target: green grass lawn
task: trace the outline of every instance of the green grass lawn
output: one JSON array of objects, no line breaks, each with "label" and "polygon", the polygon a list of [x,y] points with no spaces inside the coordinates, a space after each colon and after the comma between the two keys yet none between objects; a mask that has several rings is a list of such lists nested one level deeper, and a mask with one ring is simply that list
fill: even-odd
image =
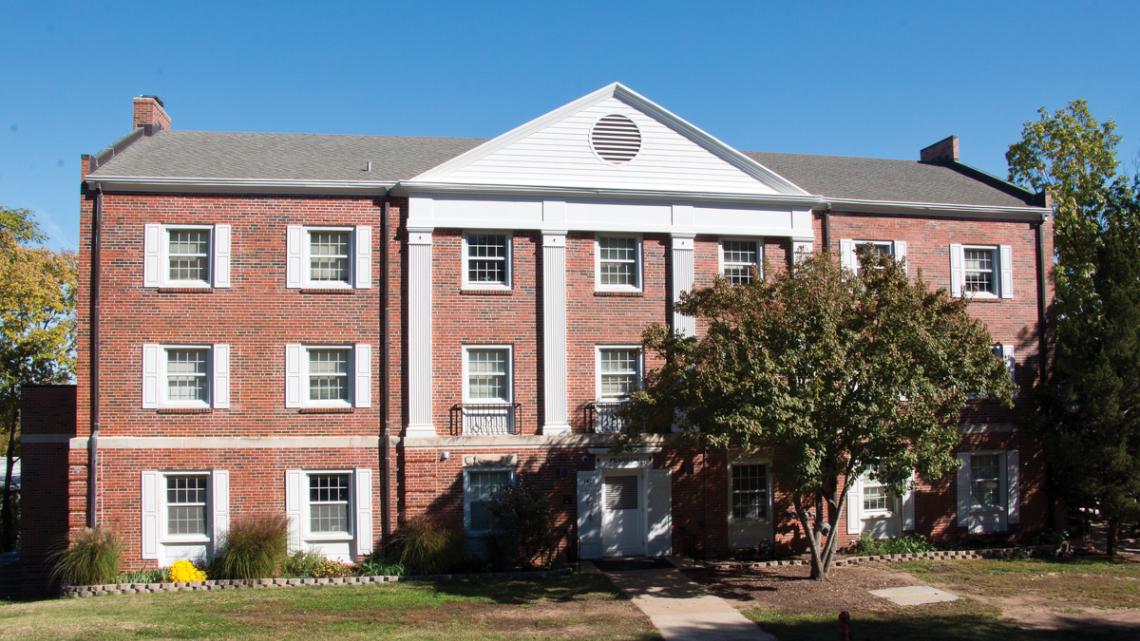
[{"label": "green grass lawn", "polygon": [[649,622],[602,577],[577,575],[538,582],[485,582],[407,583],[361,586],[325,586],[198,593],[168,593],[0,604],[0,637],[32,641],[50,640],[201,639],[252,640],[287,639],[318,641],[322,639],[445,640],[482,640],[564,639],[578,641],[614,641],[659,639]]}]

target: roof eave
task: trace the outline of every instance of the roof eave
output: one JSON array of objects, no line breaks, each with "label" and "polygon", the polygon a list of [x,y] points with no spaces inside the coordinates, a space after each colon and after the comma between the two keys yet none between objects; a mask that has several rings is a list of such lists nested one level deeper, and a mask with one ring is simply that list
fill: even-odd
[{"label": "roof eave", "polygon": [[298,194],[385,194],[395,185],[397,181],[363,181],[341,180],[224,178],[190,177],[117,176],[102,176],[94,174],[86,177],[85,182],[92,187],[100,187],[105,191],[166,193],[183,192],[250,194],[281,193]]},{"label": "roof eave", "polygon": [[539,197],[586,198],[601,198],[688,201],[754,203],[810,207],[820,206],[824,201],[818,196],[807,194],[754,194],[748,193],[597,188],[529,185],[481,184],[410,180],[400,182],[390,191],[395,195],[446,193],[470,195],[527,195]]},{"label": "roof eave", "polygon": [[889,201],[866,199],[834,198],[824,196],[822,201],[833,210],[856,213],[905,214],[917,214],[943,217],[977,219],[995,219],[1037,222],[1045,220],[1052,212],[1051,208],[1030,206],[986,205],[967,205],[963,204]]}]

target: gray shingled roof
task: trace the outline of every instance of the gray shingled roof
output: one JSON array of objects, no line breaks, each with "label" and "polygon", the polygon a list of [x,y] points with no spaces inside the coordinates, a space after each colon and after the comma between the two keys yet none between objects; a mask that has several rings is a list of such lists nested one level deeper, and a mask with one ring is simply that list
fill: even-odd
[{"label": "gray shingled roof", "polygon": [[[304,180],[350,180],[395,181],[409,179],[482,143],[484,139],[458,138],[167,131],[139,139],[93,173],[92,177],[135,177]],[[934,165],[913,161],[759,152],[743,152],[812,194],[838,198],[992,206],[1023,206],[1035,204],[1031,196],[982,173],[961,165]],[[366,162],[372,161],[372,172],[365,171]]]}]

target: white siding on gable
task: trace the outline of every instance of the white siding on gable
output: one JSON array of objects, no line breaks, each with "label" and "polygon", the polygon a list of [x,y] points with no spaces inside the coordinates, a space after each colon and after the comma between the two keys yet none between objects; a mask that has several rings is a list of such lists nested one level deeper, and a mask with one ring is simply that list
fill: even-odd
[{"label": "white siding on gable", "polygon": [[[762,194],[776,194],[776,190],[728,163],[689,138],[615,97],[611,97],[587,106],[518,140],[444,176],[432,176],[433,180],[462,183],[656,190]],[[590,132],[599,119],[610,114],[620,114],[632,119],[641,132],[642,141],[639,153],[630,162],[619,164],[606,162],[596,155],[590,144]]]}]

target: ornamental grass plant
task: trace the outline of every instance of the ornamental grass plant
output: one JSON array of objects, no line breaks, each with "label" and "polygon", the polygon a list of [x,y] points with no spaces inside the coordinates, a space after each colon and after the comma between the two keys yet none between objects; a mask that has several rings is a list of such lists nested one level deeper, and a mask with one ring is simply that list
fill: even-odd
[{"label": "ornamental grass plant", "polygon": [[222,552],[216,564],[216,571],[222,578],[239,579],[257,579],[274,577],[281,570],[287,557],[288,539],[288,518],[282,514],[257,514],[239,518],[230,527],[223,545]]},{"label": "ornamental grass plant", "polygon": [[89,585],[113,583],[119,575],[123,545],[115,533],[108,528],[86,528],[77,535],[68,547],[54,555],[53,579],[61,581],[66,585]]},{"label": "ornamental grass plant", "polygon": [[416,518],[405,523],[397,532],[390,545],[385,549],[382,561],[391,566],[398,566],[408,574],[415,575],[439,574],[449,572],[463,561],[462,540],[449,530],[426,518]]}]

